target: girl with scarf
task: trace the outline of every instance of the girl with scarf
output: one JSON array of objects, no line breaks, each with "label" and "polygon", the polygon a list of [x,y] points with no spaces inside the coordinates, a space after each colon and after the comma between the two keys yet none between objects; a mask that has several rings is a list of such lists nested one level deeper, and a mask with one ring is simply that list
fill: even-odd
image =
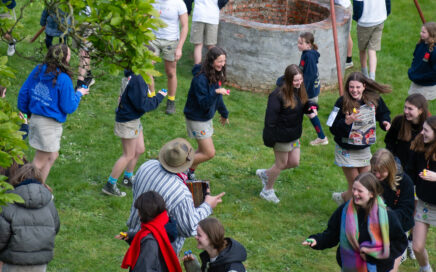
[{"label": "girl with scarf", "polygon": [[130,268],[130,271],[157,271],[182,272],[182,270],[175,252],[172,247],[164,226],[169,220],[165,205],[164,199],[157,193],[153,191],[148,191],[137,198],[134,205],[138,212],[141,222],[141,229],[136,233],[128,233],[126,238],[119,234],[114,238],[126,240],[130,246],[124,257],[121,267],[125,269]]},{"label": "girl with scarf", "polygon": [[412,179],[416,187],[416,195],[418,199],[416,206],[415,221],[415,226],[413,230],[413,249],[417,260],[420,266],[420,271],[425,272],[431,272],[433,271],[429,263],[428,253],[425,247],[428,231],[430,226],[436,226],[436,140],[435,136],[436,130],[436,116],[431,116],[424,122],[422,131],[411,144],[412,155],[407,166],[407,172]]},{"label": "girl with scarf", "polygon": [[377,179],[372,173],[367,172],[358,175],[355,180],[352,187],[352,199],[338,207],[329,220],[327,229],[323,232],[311,236],[302,244],[320,250],[336,246],[339,243],[336,256],[337,261],[343,271],[356,271],[360,272],[368,271],[370,272],[375,271],[379,272],[390,271],[393,267],[395,259],[403,253],[407,246],[407,238],[397,218],[392,211],[387,209],[385,204],[380,196],[382,190]]}]

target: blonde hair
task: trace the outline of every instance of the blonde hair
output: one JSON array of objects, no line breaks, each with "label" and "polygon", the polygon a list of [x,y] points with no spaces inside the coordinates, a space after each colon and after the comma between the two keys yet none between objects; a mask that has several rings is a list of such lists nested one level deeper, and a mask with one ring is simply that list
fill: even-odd
[{"label": "blonde hair", "polygon": [[397,170],[397,165],[394,158],[393,154],[388,150],[384,148],[381,148],[376,151],[372,157],[370,161],[371,169],[372,172],[376,171],[380,173],[386,171],[389,173],[386,179],[390,188],[395,191],[398,185],[401,178],[396,176]]},{"label": "blonde hair", "polygon": [[427,22],[423,24],[423,26],[427,31],[429,35],[429,37],[427,41],[420,39],[419,43],[420,42],[423,42],[428,43],[429,48],[429,52],[432,52],[436,42],[436,22]]}]

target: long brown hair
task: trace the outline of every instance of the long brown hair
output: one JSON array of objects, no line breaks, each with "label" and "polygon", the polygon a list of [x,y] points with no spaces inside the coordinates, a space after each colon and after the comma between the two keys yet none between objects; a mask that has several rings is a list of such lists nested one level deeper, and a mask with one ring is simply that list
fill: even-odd
[{"label": "long brown hair", "polygon": [[284,80],[283,84],[280,88],[280,94],[285,108],[290,107],[293,109],[297,106],[296,96],[299,98],[302,104],[306,103],[308,99],[305,87],[303,81],[299,89],[294,88],[293,83],[294,77],[299,74],[303,77],[303,74],[300,68],[295,64],[291,64],[285,69]]},{"label": "long brown hair", "polygon": [[[425,97],[421,94],[416,93],[408,96],[405,101],[421,110],[422,111],[420,115],[419,114],[418,124],[421,130],[423,124],[427,118],[429,114],[428,109],[428,103]],[[398,135],[398,139],[403,141],[407,141],[407,142],[412,140],[412,123],[406,119],[405,114],[401,115],[398,116],[402,117],[401,126]]]},{"label": "long brown hair", "polygon": [[223,226],[219,220],[215,218],[211,217],[199,221],[199,225],[204,232],[208,237],[212,247],[220,252],[221,251],[227,246],[227,243],[224,236],[225,235],[225,231]]},{"label": "long brown hair", "polygon": [[374,173],[374,171],[381,173],[387,170],[388,174],[386,179],[389,186],[394,192],[399,184],[399,181],[396,176],[397,172],[397,165],[395,161],[394,157],[390,151],[384,148],[381,148],[376,151],[372,157],[370,161],[371,168],[371,172]]},{"label": "long brown hair", "polygon": [[420,39],[419,42],[423,42],[428,43],[429,48],[429,52],[432,52],[436,42],[436,22],[427,22],[423,24],[423,26],[427,31],[429,35],[429,37],[427,41]]},{"label": "long brown hair", "polygon": [[379,195],[383,192],[383,188],[382,187],[375,176],[370,172],[365,172],[360,174],[356,177],[354,182],[359,181],[369,192],[373,194],[373,196],[368,202],[368,203],[365,208],[366,215],[368,215],[376,200]]},{"label": "long brown hair", "polygon": [[345,91],[343,97],[343,108],[342,110],[344,114],[351,113],[353,110],[353,108],[360,108],[360,103],[351,97],[349,93],[349,89],[350,81],[357,81],[363,84],[364,90],[362,94],[362,101],[366,104],[373,104],[376,108],[378,105],[378,101],[380,97],[380,93],[388,93],[392,91],[390,86],[380,84],[375,81],[368,78],[360,72],[352,72],[349,76],[346,82],[345,87]]},{"label": "long brown hair", "polygon": [[318,46],[315,44],[314,39],[314,35],[310,32],[305,32],[299,35],[301,36],[298,36],[306,42],[306,43],[310,44],[313,50],[318,50]]},{"label": "long brown hair", "polygon": [[226,66],[224,65],[221,70],[222,71],[216,71],[214,67],[213,66],[215,60],[222,55],[226,56],[226,53],[222,48],[218,47],[213,47],[208,51],[204,60],[201,66],[201,72],[199,73],[204,73],[211,84],[215,84],[219,82],[221,82],[223,85],[226,80]]},{"label": "long brown hair", "polygon": [[[436,138],[432,141],[429,143],[424,143],[423,135],[421,133],[415,137],[411,144],[411,150],[418,152],[424,152],[426,160],[430,159],[436,161]],[[426,123],[427,123],[433,131],[436,136],[436,116],[429,116],[425,122]]]},{"label": "long brown hair", "polygon": [[[62,72],[68,75],[72,80],[73,76],[70,66],[68,61],[67,63],[67,58],[69,49],[67,45],[62,43],[60,44],[54,45],[49,48],[46,56],[43,63],[47,66],[45,73],[53,73],[55,76],[52,83],[55,85],[57,80],[58,75]],[[39,68],[41,70],[42,66],[41,64]]]}]

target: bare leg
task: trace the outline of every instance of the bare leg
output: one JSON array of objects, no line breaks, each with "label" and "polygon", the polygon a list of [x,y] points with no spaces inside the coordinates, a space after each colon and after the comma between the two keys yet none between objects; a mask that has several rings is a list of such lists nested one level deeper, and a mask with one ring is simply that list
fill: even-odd
[{"label": "bare leg", "polygon": [[421,267],[425,266],[429,264],[428,254],[426,249],[425,248],[426,241],[429,225],[422,222],[416,221],[415,224],[413,231],[413,250],[415,254],[416,258],[416,259]]},{"label": "bare leg", "polygon": [[199,44],[195,44],[194,47],[194,64],[200,64],[201,62],[202,56],[202,52],[203,44],[201,43]]},{"label": "bare leg", "polygon": [[367,68],[367,55],[366,50],[359,50],[360,58],[361,67],[362,69]]},{"label": "bare leg", "polygon": [[119,177],[126,168],[130,161],[134,160],[136,153],[137,138],[133,139],[121,139],[122,142],[123,152],[122,156],[119,158],[113,167],[110,176],[113,178],[118,179]]},{"label": "bare leg", "polygon": [[376,72],[377,62],[376,52],[377,51],[368,49],[369,63],[369,72],[370,76],[372,73],[374,76]]},{"label": "bare leg", "polygon": [[53,165],[59,154],[58,152],[46,152],[38,150],[36,150],[35,156],[33,160],[33,162],[37,168],[41,171],[41,178],[44,184],[46,180]]},{"label": "bare leg", "polygon": [[175,96],[176,94],[177,85],[176,66],[177,62],[175,61],[171,62],[169,61],[165,61],[165,70],[167,77],[168,96]]},{"label": "bare leg", "polygon": [[128,166],[127,164],[126,171],[129,172],[133,172],[139,158],[145,151],[145,148],[143,136],[143,132],[141,131],[139,136],[136,138],[136,142],[135,155],[133,159],[129,161]]},{"label": "bare leg", "polygon": [[82,49],[80,49],[79,52],[79,61],[78,76],[78,80],[80,80],[84,81],[85,77],[87,76],[87,72],[90,71],[90,57],[88,52]]},{"label": "bare leg", "polygon": [[203,139],[197,139],[198,147],[198,148],[195,153],[194,160],[194,161],[191,167],[192,169],[196,169],[200,163],[202,163],[211,159],[215,156],[215,150],[212,138],[210,136],[209,138]]},{"label": "bare leg", "polygon": [[347,45],[347,57],[352,57],[353,41],[351,37],[351,33],[350,33],[348,38]]},{"label": "bare leg", "polygon": [[289,152],[286,152],[274,151],[275,157],[275,162],[270,168],[266,170],[266,173],[268,177],[268,181],[265,187],[265,190],[269,190],[273,188],[275,182],[278,176],[282,170],[296,167],[299,165],[300,153],[300,148],[296,148]]}]

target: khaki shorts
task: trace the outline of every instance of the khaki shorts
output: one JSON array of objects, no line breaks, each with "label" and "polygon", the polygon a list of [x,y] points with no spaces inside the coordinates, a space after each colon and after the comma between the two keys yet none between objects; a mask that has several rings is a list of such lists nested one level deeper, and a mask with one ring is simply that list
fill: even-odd
[{"label": "khaki shorts", "polygon": [[160,56],[162,51],[162,59],[173,62],[174,60],[175,62],[175,51],[177,46],[179,42],[178,40],[172,41],[161,39],[155,39],[150,42],[150,46],[152,46],[155,52],[155,55]]},{"label": "khaki shorts", "polygon": [[298,138],[297,140],[285,143],[278,142],[276,143],[275,144],[273,148],[274,151],[285,152],[290,152],[297,148],[300,148],[300,142]]},{"label": "khaki shorts", "polygon": [[430,204],[418,199],[418,201],[416,207],[415,221],[417,221],[428,224],[434,226],[436,226],[436,205]]},{"label": "khaki shorts", "polygon": [[123,122],[115,122],[114,130],[114,134],[119,137],[125,139],[134,139],[138,137],[143,129],[140,119],[136,119],[131,121]]},{"label": "khaki shorts", "polygon": [[365,167],[370,165],[370,160],[372,156],[371,151],[369,146],[363,149],[357,150],[352,150],[344,149],[338,145],[336,145],[335,150],[335,164],[341,167]]},{"label": "khaki shorts", "polygon": [[55,152],[59,151],[60,147],[60,143],[63,130],[61,123],[53,119],[38,115],[34,114],[33,113],[29,121],[29,145],[37,150],[48,152]]},{"label": "khaki shorts", "polygon": [[213,45],[217,45],[218,25],[205,23],[201,22],[192,22],[190,40],[191,43],[196,44]]},{"label": "khaki shorts", "polygon": [[185,119],[186,121],[187,132],[189,137],[191,138],[200,139],[204,139],[212,137],[214,131],[213,128],[213,120],[211,119],[207,121],[192,121],[194,120]]},{"label": "khaki shorts", "polygon": [[359,50],[368,50],[366,49],[378,51],[381,49],[381,45],[382,33],[384,27],[384,23],[375,26],[369,27],[364,27],[357,25],[357,30],[358,46]]},{"label": "khaki shorts", "polygon": [[411,85],[408,92],[409,95],[416,93],[422,94],[426,99],[427,100],[432,100],[436,99],[436,85],[432,86],[424,86],[411,82]]}]

